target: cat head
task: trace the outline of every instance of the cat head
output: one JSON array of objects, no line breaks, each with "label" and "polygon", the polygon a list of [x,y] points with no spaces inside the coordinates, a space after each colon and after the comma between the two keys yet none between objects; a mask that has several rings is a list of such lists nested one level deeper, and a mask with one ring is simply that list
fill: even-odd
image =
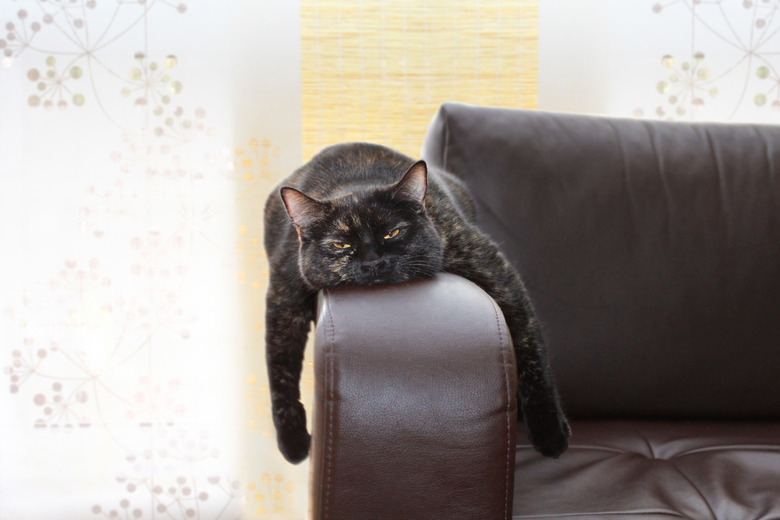
[{"label": "cat head", "polygon": [[419,161],[410,168],[399,182],[390,186],[365,188],[325,200],[316,200],[293,188],[283,187],[280,192],[286,208],[299,234],[299,267],[304,280],[313,288],[319,289],[343,285],[357,285],[362,286],[394,284],[416,278],[432,276],[441,269],[442,257],[441,240],[433,224],[426,214],[424,199],[427,189],[427,170],[424,161]]}]

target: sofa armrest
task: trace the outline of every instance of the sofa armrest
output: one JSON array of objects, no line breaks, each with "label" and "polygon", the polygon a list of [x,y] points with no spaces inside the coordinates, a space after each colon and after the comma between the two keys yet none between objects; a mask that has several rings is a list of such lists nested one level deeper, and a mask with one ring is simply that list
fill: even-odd
[{"label": "sofa armrest", "polygon": [[313,518],[327,520],[437,518],[473,520],[511,518],[517,413],[515,360],[503,315],[493,300],[475,284],[454,275],[442,274],[435,278],[393,286],[370,288],[350,287],[320,293],[315,340],[315,397],[311,459],[311,491]]}]

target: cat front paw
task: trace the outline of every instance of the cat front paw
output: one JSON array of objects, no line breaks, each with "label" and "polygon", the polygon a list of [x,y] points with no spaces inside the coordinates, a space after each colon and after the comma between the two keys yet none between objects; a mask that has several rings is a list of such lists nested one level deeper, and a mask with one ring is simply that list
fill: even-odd
[{"label": "cat front paw", "polygon": [[311,435],[304,429],[287,432],[278,432],[277,439],[279,449],[285,459],[292,464],[297,464],[305,460],[308,455],[311,439]]},{"label": "cat front paw", "polygon": [[274,422],[276,427],[278,448],[285,459],[291,463],[297,464],[304,460],[308,455],[311,438],[306,428],[306,414],[302,404],[298,402],[291,405],[274,407]]},{"label": "cat front paw", "polygon": [[527,420],[528,435],[534,448],[546,457],[559,458],[568,448],[568,440],[571,434],[571,429],[565,417],[560,413],[556,413],[547,417],[537,417],[532,421]]}]

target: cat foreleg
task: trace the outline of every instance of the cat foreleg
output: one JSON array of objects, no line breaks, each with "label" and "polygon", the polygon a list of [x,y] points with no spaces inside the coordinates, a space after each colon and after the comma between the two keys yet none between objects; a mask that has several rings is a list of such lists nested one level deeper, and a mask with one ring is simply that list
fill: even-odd
[{"label": "cat foreleg", "polygon": [[535,449],[546,456],[557,458],[568,448],[568,439],[570,435],[570,428],[562,410],[547,360],[546,352],[539,327],[533,314],[518,335],[512,331],[518,327],[510,324],[511,319],[507,319],[508,325],[512,333],[518,368],[518,396],[523,417],[529,437]]},{"label": "cat foreleg", "polygon": [[313,295],[294,291],[287,287],[276,286],[272,283],[267,296],[266,321],[266,357],[271,398],[273,420],[277,435],[278,447],[285,459],[292,463],[299,463],[307,457],[310,444],[310,436],[306,428],[306,415],[304,407],[300,400],[300,382],[305,344],[309,329],[314,316]]},{"label": "cat foreleg", "polygon": [[549,366],[541,332],[519,275],[494,244],[480,233],[475,231],[467,236],[449,242],[456,244],[469,244],[469,249],[453,247],[445,261],[445,270],[462,276],[476,283],[494,299],[502,310],[512,337],[518,371],[518,399],[528,434],[534,448],[544,455],[557,458],[567,449],[570,429],[561,407]]}]

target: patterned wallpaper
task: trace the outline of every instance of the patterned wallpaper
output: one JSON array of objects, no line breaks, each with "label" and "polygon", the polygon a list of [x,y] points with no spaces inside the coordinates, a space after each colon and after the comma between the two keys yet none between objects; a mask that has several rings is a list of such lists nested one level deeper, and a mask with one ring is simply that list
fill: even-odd
[{"label": "patterned wallpaper", "polygon": [[[774,0],[755,0],[706,2],[678,0],[666,3],[652,3],[651,12],[662,20],[675,17],[690,21],[690,51],[682,54],[668,53],[668,48],[659,46],[660,51],[667,51],[658,59],[663,72],[659,72],[659,80],[655,85],[657,104],[652,110],[652,115],[660,118],[681,120],[710,119],[736,120],[760,110],[762,116],[780,119],[780,96],[778,68],[780,68],[780,18],[778,11],[780,3]],[[648,109],[637,107],[634,111],[635,117],[651,116]]]},{"label": "patterned wallpaper", "polygon": [[[19,520],[90,518],[163,518],[168,519],[303,518],[306,508],[305,468],[291,468],[275,452],[262,358],[263,296],[268,275],[260,244],[262,205],[271,188],[300,162],[300,139],[289,140],[274,118],[274,104],[299,123],[299,92],[283,86],[298,79],[298,31],[271,30],[275,21],[298,27],[298,9],[279,2],[210,3],[186,1],[5,0],[0,8],[0,212],[4,250],[0,272],[0,361],[4,382],[0,403],[0,518]],[[285,70],[264,53],[281,42],[288,47],[281,58],[294,63]],[[257,77],[264,67],[276,67],[280,84],[270,100],[267,77]],[[254,17],[258,23],[235,30],[235,19]],[[236,40],[219,42],[213,36],[230,31]]]},{"label": "patterned wallpaper", "polygon": [[688,121],[698,120],[775,123],[780,120],[780,3],[776,0],[681,0],[625,2],[610,0],[540,2],[539,105],[541,109],[654,119]]}]

